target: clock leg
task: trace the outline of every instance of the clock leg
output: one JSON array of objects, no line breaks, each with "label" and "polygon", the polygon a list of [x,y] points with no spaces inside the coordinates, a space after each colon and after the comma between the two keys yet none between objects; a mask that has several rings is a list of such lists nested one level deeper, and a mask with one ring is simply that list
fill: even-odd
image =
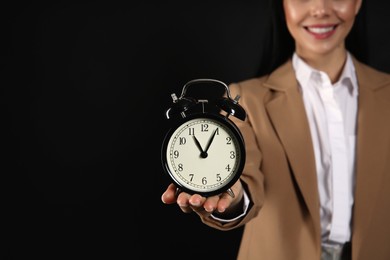
[{"label": "clock leg", "polygon": [[176,198],[182,191],[180,188],[176,188],[175,195]]},{"label": "clock leg", "polygon": [[226,191],[233,199],[235,196],[235,195],[231,188],[230,188]]}]

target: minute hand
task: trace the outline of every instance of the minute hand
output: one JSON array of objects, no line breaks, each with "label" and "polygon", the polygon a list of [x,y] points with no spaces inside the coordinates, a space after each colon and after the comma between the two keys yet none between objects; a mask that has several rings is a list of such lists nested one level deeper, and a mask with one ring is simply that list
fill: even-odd
[{"label": "minute hand", "polygon": [[205,157],[207,157],[207,152],[210,147],[213,140],[216,134],[217,130],[218,129],[215,129],[210,139],[209,138],[209,143],[208,141],[205,151],[204,149]]}]

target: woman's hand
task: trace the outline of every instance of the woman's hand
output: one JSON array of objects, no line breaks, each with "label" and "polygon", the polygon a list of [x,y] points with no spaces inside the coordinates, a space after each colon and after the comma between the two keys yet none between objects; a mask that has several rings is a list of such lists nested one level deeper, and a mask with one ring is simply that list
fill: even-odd
[{"label": "woman's hand", "polygon": [[225,192],[217,195],[208,197],[204,197],[198,194],[194,194],[192,195],[185,192],[181,192],[177,194],[177,190],[175,184],[170,184],[162,195],[161,200],[166,204],[170,204],[177,203],[180,208],[184,213],[188,213],[195,212],[199,215],[204,216],[208,216],[214,212],[220,216],[227,212],[230,214],[236,210],[238,205],[241,205],[243,194],[242,185],[239,179],[231,188],[234,194],[235,194],[234,198]]}]

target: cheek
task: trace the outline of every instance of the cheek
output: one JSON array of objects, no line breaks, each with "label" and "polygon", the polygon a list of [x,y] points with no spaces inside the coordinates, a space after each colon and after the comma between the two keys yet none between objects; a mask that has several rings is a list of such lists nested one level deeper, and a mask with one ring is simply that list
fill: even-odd
[{"label": "cheek", "polygon": [[300,16],[298,12],[296,10],[285,8],[285,15],[286,25],[292,37],[295,39],[298,37],[299,31]]},{"label": "cheek", "polygon": [[343,4],[335,5],[334,8],[335,11],[341,19],[347,22],[349,21],[353,21],[355,17],[356,13],[356,8],[357,8],[353,1],[345,4]]},{"label": "cheek", "polygon": [[298,6],[294,6],[287,3],[285,3],[284,6],[284,12],[287,25],[289,28],[293,28],[294,26],[298,25],[303,16],[304,16],[302,12],[302,8],[301,8]]}]

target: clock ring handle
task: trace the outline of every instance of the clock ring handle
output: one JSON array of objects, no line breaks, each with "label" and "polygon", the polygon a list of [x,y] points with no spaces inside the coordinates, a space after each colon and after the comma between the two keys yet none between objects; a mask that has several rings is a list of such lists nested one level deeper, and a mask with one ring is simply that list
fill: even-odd
[{"label": "clock ring handle", "polygon": [[227,117],[231,115],[232,115],[240,119],[240,120],[244,120],[246,118],[246,114],[245,110],[237,103],[240,97],[238,94],[234,99],[231,96],[229,86],[225,83],[221,81],[216,79],[206,78],[202,78],[198,79],[195,79],[188,82],[184,85],[182,91],[181,95],[179,99],[183,99],[189,86],[194,84],[203,83],[213,83],[211,82],[217,83],[225,87],[226,91],[227,99],[226,97],[220,98],[222,99],[217,100],[216,105],[222,110],[226,112],[227,112]]},{"label": "clock ring handle", "polygon": [[227,84],[221,81],[216,79],[206,78],[201,78],[197,79],[194,79],[190,81],[187,82],[183,87],[182,92],[180,98],[182,98],[184,97],[189,86],[191,85],[203,83],[217,83],[225,87],[228,98],[232,99],[230,93],[229,88]]}]

